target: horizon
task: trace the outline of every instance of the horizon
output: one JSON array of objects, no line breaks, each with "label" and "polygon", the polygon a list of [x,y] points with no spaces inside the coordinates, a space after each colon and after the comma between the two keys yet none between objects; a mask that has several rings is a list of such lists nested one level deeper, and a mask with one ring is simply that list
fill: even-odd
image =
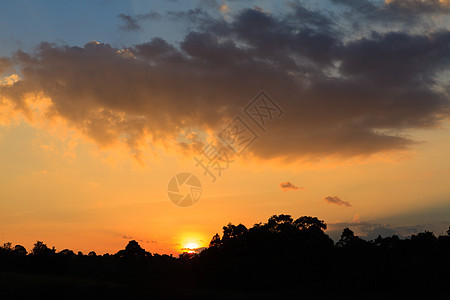
[{"label": "horizon", "polygon": [[[441,237],[447,237],[450,233],[450,225],[447,230],[441,233],[437,233],[427,230],[426,229],[420,232],[414,233],[408,236],[399,235],[395,234],[391,235],[385,234],[379,234],[375,237],[369,238],[369,236],[360,236],[356,233],[354,237],[360,238],[365,241],[371,243],[375,242],[378,237],[385,238],[396,236],[401,240],[410,240],[414,237],[417,237],[417,234],[431,232],[436,238]],[[116,255],[121,249],[111,253],[91,250],[85,251],[80,251],[76,249],[63,248],[57,249],[49,243],[45,241],[37,241],[29,248],[26,247],[28,254],[32,254],[35,245],[40,242],[47,246],[50,249],[54,249],[56,253],[60,253],[65,250],[70,250],[77,254],[87,255],[94,251],[96,256],[111,255]],[[209,248],[209,245],[200,247],[195,243],[187,243],[184,248],[180,248],[181,252],[177,253],[179,256],[183,254],[198,254]],[[177,256],[173,256],[173,253],[168,254],[149,251],[152,250],[143,246],[143,245],[148,243],[148,241],[140,240],[136,240],[128,236],[125,240],[127,245],[131,242],[135,242],[143,249],[153,255],[168,255],[177,258]],[[335,246],[337,245],[342,236],[344,230],[349,229],[353,232],[352,224],[358,227],[358,223],[351,223],[339,232],[337,230],[333,230],[334,235],[330,236]],[[16,244],[8,242],[4,242],[3,248],[6,244],[10,243],[11,248],[18,246],[24,246],[21,244]],[[253,228],[240,223],[238,224],[233,224],[229,223],[226,225],[243,225],[248,229]],[[218,232],[220,238],[223,238],[223,232]],[[254,226],[261,223],[266,224],[268,223],[261,222],[252,225]],[[329,236],[327,233],[328,228],[323,231]],[[270,216],[275,217],[276,215]],[[327,226],[329,225],[325,222]]]},{"label": "horizon", "polygon": [[187,249],[207,247],[212,237],[227,224],[243,224],[248,228],[275,215],[316,216],[329,224],[326,233],[336,242],[346,226],[365,239],[397,235],[403,238],[429,230],[437,236],[445,234],[450,225],[450,59],[450,1],[346,0],[261,1],[189,0],[126,1],[104,0],[70,2],[21,0],[2,4],[0,19],[6,29],[0,35],[0,244],[10,242],[31,249],[36,241],[42,241],[50,247],[102,254],[116,252],[133,239],[149,252],[177,256]]}]

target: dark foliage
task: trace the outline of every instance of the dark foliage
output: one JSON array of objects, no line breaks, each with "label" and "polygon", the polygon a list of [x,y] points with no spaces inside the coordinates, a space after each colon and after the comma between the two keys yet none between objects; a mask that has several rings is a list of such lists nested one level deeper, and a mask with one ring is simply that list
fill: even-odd
[{"label": "dark foliage", "polygon": [[237,225],[229,224],[223,227],[223,235],[214,235],[207,249],[198,254],[185,252],[177,258],[166,255],[152,254],[146,251],[135,241],[130,241],[126,247],[113,255],[98,255],[92,251],[87,255],[67,249],[57,252],[39,240],[28,255],[24,246],[5,243],[0,249],[0,288],[3,296],[12,296],[19,298],[45,293],[47,299],[131,298],[136,297],[174,299],[179,298],[190,299],[275,299],[288,297],[314,299],[375,299],[424,298],[447,299],[448,295],[445,288],[450,278],[450,227],[447,235],[437,237],[431,232],[426,231],[413,235],[407,239],[401,239],[397,236],[384,237],[378,236],[374,241],[365,241],[348,228],[344,229],[336,246],[325,232],[327,225],[316,217],[303,216],[295,220],[290,215],[274,215],[265,223],[259,223],[249,228],[241,224]]}]

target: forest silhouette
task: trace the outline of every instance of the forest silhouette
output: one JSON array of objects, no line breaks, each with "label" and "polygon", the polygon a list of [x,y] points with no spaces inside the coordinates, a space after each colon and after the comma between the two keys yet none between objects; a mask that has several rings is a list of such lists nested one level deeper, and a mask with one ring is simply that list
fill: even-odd
[{"label": "forest silhouette", "polygon": [[289,215],[280,214],[270,217],[267,222],[255,224],[251,229],[241,224],[224,226],[222,235],[214,234],[208,247],[200,253],[184,253],[177,257],[149,253],[134,240],[129,241],[125,248],[114,254],[97,255],[94,251],[85,254],[67,249],[59,251],[38,240],[29,254],[24,246],[5,243],[0,249],[0,290],[2,296],[24,297],[44,293],[47,299],[96,299],[100,298],[119,299],[139,297],[160,299],[277,299],[290,297],[306,299],[416,299],[420,298],[449,299],[448,287],[450,276],[450,226],[446,235],[436,236],[427,230],[402,239],[395,235],[367,241],[359,237],[348,227],[343,230],[340,240],[336,243],[326,234],[327,224],[316,217],[304,216],[295,220]]}]

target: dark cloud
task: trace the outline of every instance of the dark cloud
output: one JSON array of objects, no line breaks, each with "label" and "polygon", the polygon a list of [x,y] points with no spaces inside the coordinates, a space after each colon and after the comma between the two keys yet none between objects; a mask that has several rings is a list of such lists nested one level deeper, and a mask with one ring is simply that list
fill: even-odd
[{"label": "dark cloud", "polygon": [[124,23],[120,28],[124,30],[137,30],[141,29],[141,27],[138,22],[137,19],[129,15],[125,14],[119,14],[117,17],[121,19]]},{"label": "dark cloud", "polygon": [[441,14],[450,13],[450,1],[446,0],[389,0],[391,1],[386,1],[385,5],[386,9],[398,12],[398,13],[419,14],[427,14],[432,13]]},{"label": "dark cloud", "polygon": [[350,207],[352,205],[349,202],[345,201],[340,198],[336,196],[328,196],[324,198],[324,202],[325,201],[328,203],[334,204],[340,206]]},{"label": "dark cloud", "polygon": [[[374,33],[368,38],[363,38],[357,41],[348,43],[344,54],[352,59],[344,59],[341,68],[343,74],[353,77],[356,76],[362,79],[374,80],[376,84],[381,84],[391,86],[413,85],[417,84],[423,88],[436,83],[435,78],[435,72],[441,70],[447,69],[449,61],[448,54],[448,43],[450,36],[448,30],[427,35],[412,35],[396,32],[388,33],[383,35]],[[420,90],[414,90],[414,93],[420,93]]]},{"label": "dark cloud", "polygon": [[383,224],[374,222],[370,222],[350,223],[340,222],[342,223],[334,223],[328,224],[328,228],[327,232],[333,240],[338,241],[343,229],[347,227],[354,231],[356,235],[360,236],[366,240],[374,240],[380,235],[384,237],[395,235],[399,236],[401,238],[406,238],[423,231],[428,229],[433,226],[429,224],[405,225],[400,226],[398,225]]},{"label": "dark cloud", "polygon": [[280,183],[280,188],[284,191],[295,190],[304,189],[303,187],[301,188],[297,186],[290,181],[286,181],[288,182],[284,182]]},{"label": "dark cloud", "polygon": [[[182,152],[199,149],[204,141],[196,139],[193,147],[178,139],[184,132],[220,131],[231,119],[240,114],[249,101],[263,88],[286,111],[282,118],[267,124],[266,132],[249,149],[257,158],[266,159],[278,158],[288,163],[308,158],[365,156],[385,151],[406,150],[417,142],[405,134],[412,129],[432,129],[449,116],[449,96],[440,85],[439,74],[449,68],[450,32],[445,28],[424,33],[390,32],[375,32],[366,36],[354,38],[345,34],[327,14],[310,10],[296,3],[287,15],[277,15],[257,9],[244,9],[228,21],[212,17],[201,9],[171,14],[173,18],[187,18],[192,25],[180,44],[172,44],[160,38],[124,49],[117,49],[107,44],[91,42],[82,47],[61,46],[43,43],[33,53],[18,52],[11,58],[23,79],[11,85],[0,87],[0,95],[6,100],[11,101],[16,109],[26,113],[32,109],[26,95],[37,94],[49,97],[53,102],[44,116],[51,118],[61,117],[103,148],[124,142],[138,158],[142,147],[148,142],[166,145],[177,144]],[[135,24],[130,16],[131,28]]]},{"label": "dark cloud", "polygon": [[150,11],[150,12],[143,14],[139,14],[135,17],[139,20],[144,20],[148,19],[153,20],[158,20],[162,19],[162,15],[157,12],[153,11]]},{"label": "dark cloud", "polygon": [[176,22],[182,22],[186,27],[188,31],[192,31],[199,30],[206,32],[220,32],[227,29],[227,24],[225,20],[212,17],[204,8],[199,7],[197,8],[191,9],[184,11],[175,10],[173,11],[167,11],[165,16],[169,21]]},{"label": "dark cloud", "polygon": [[[339,240],[342,230],[347,227],[351,229],[358,235],[368,240],[374,240],[379,234],[383,237],[397,235],[402,238],[410,237],[413,234],[427,230],[433,232],[437,235],[445,235],[449,227],[450,223],[449,217],[450,205],[446,201],[442,204],[410,211],[406,209],[402,212],[386,217],[369,221],[361,221],[358,213],[355,216],[352,222],[343,222],[329,223],[327,232],[335,241]],[[431,222],[429,220],[436,220]]]},{"label": "dark cloud", "polygon": [[6,73],[12,70],[12,65],[9,59],[7,58],[0,58],[0,74]]},{"label": "dark cloud", "polygon": [[334,15],[330,16],[322,12],[310,10],[301,5],[299,2],[288,4],[292,9],[291,13],[286,16],[285,20],[287,23],[296,27],[300,26],[305,28],[305,25],[310,26],[309,28],[318,30],[323,31],[334,32],[333,26],[335,25],[335,21],[333,21]]},{"label": "dark cloud", "polygon": [[143,20],[149,19],[156,20],[160,20],[162,16],[158,13],[153,11],[145,14],[139,14],[135,16],[133,16],[125,14],[119,14],[117,17],[123,21],[123,24],[119,27],[123,30],[127,30],[131,31],[140,30],[142,29],[140,22]]},{"label": "dark cloud", "polygon": [[390,0],[378,4],[374,1],[368,0],[330,0],[334,3],[347,7],[350,10],[345,12],[345,16],[353,21],[355,26],[359,26],[363,23],[368,23],[369,27],[373,21],[382,24],[388,22],[391,27],[393,23],[401,23],[411,25],[416,25],[417,22],[423,22],[430,21],[430,15],[437,15],[448,14],[450,11],[450,1],[430,0]]}]

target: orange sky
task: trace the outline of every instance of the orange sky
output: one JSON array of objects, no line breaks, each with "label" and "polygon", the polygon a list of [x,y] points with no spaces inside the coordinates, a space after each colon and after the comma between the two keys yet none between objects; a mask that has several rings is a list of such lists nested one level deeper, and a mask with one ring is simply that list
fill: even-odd
[{"label": "orange sky", "polygon": [[[450,131],[448,127],[430,133],[414,132],[416,136],[428,140],[409,152],[385,154],[367,158],[281,165],[275,162],[262,162],[242,159],[233,164],[214,184],[205,176],[190,157],[161,154],[143,166],[116,148],[99,150],[95,145],[73,135],[66,135],[63,129],[39,128],[21,120],[13,124],[3,125],[0,131],[0,155],[2,167],[0,197],[9,200],[0,202],[0,240],[23,244],[28,250],[36,240],[42,240],[61,250],[65,248],[86,252],[93,250],[99,253],[115,253],[127,243],[127,239],[137,239],[147,251],[176,254],[188,243],[196,243],[200,246],[207,246],[211,237],[229,222],[236,223],[241,222],[247,226],[265,220],[273,214],[286,213],[294,216],[309,215],[318,216],[329,223],[351,222],[357,214],[361,222],[446,203],[449,196],[448,181],[450,173]],[[167,183],[172,176],[183,171],[195,173],[203,183],[203,196],[193,207],[181,208],[171,203],[166,195]],[[335,206],[322,200],[329,195],[336,195],[351,203],[351,207]],[[282,191],[278,184],[288,180],[305,189]]]},{"label": "orange sky", "polygon": [[[398,234],[405,236],[426,229],[441,234],[450,226],[450,125],[449,82],[450,25],[448,1],[368,1],[361,5],[353,1],[244,2],[214,1],[124,1],[73,2],[62,5],[44,1],[3,3],[0,16],[6,30],[0,34],[0,243],[23,244],[29,251],[38,239],[59,250],[67,248],[82,252],[115,253],[133,238],[151,253],[179,254],[183,248],[203,247],[229,222],[251,226],[276,214],[289,214],[296,218],[305,215],[316,216],[329,224],[328,233],[336,239],[343,227],[350,226],[358,234],[369,239],[378,234]],[[222,143],[218,135],[239,116],[253,134],[254,142],[213,182],[195,162],[205,145]],[[183,208],[175,205],[168,199],[167,188],[172,177],[183,172],[193,173],[202,182],[202,196],[195,205]],[[264,89],[277,109],[263,125],[257,113],[269,113],[255,98]]]}]

